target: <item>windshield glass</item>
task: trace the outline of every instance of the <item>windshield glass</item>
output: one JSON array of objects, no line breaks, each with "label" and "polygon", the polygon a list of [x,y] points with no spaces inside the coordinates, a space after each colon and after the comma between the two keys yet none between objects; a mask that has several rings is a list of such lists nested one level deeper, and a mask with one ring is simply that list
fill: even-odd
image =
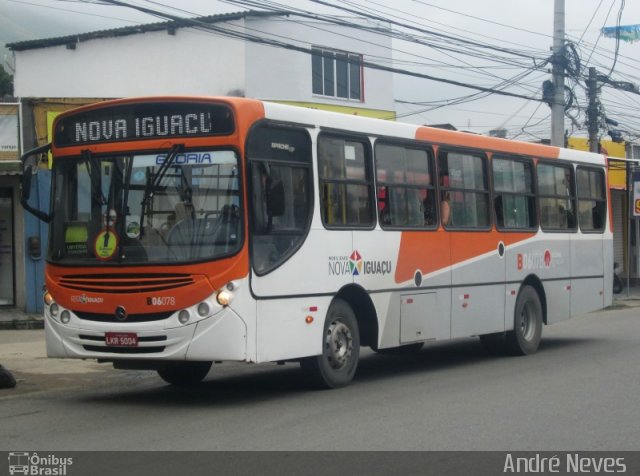
[{"label": "windshield glass", "polygon": [[54,162],[54,197],[49,252],[49,259],[56,262],[93,263],[156,263],[179,262],[219,258],[236,252],[241,245],[240,192],[238,158],[233,150],[218,150],[179,152],[176,147],[169,152],[154,154],[102,156],[98,157],[86,153],[81,159],[59,159]]}]

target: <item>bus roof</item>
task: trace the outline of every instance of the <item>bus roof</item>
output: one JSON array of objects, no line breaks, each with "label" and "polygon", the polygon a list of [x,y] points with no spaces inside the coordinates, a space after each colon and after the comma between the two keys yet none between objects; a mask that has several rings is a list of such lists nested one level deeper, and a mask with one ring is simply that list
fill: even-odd
[{"label": "bus roof", "polygon": [[604,155],[577,150],[561,148],[553,146],[499,138],[465,132],[455,131],[411,124],[364,117],[333,112],[265,102],[265,109],[266,117],[272,119],[318,126],[322,128],[351,131],[358,133],[412,140],[421,140],[436,144],[444,144],[472,148],[477,148],[494,152],[516,154],[549,159],[560,159],[603,166],[607,163]]}]

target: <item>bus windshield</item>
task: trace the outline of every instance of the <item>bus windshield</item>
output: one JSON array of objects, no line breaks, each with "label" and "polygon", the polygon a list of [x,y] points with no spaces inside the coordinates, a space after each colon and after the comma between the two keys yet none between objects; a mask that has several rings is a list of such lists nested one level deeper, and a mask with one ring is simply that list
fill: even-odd
[{"label": "bus windshield", "polygon": [[73,159],[62,158],[54,161],[52,217],[48,260],[59,263],[107,264],[112,263],[145,264],[199,261],[224,257],[237,252],[241,245],[240,180],[237,154],[232,150],[182,151],[175,147],[171,151],[153,154],[132,154],[93,156],[87,152],[81,157]]}]

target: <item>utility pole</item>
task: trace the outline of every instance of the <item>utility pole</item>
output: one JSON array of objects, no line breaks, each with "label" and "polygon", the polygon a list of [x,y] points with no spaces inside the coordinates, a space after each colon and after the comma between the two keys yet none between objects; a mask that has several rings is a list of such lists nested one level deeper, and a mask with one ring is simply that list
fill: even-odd
[{"label": "utility pole", "polygon": [[595,67],[590,67],[587,83],[588,106],[587,113],[588,124],[589,144],[589,148],[590,152],[598,153],[600,148],[599,146],[598,133],[599,129],[598,124],[598,108],[597,97],[598,93],[597,74]]},{"label": "utility pole", "polygon": [[563,58],[563,53],[565,34],[565,0],[554,0],[554,24],[552,77],[553,75],[554,95],[551,107],[551,145],[560,147],[564,147],[565,140],[564,135],[564,115],[565,111],[564,96],[564,74],[565,70]]}]

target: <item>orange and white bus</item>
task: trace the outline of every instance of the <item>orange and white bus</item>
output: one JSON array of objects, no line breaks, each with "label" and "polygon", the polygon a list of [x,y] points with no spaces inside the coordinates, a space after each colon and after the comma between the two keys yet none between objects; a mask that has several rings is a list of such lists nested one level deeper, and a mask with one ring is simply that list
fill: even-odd
[{"label": "orange and white bus", "polygon": [[[201,381],[216,361],[276,362],[297,361],[323,387],[348,385],[356,372],[361,345],[382,352],[411,352],[430,342],[477,335],[488,349],[528,355],[538,349],[543,326],[610,305],[612,298],[612,231],[605,158],[597,154],[238,98],[157,97],[108,101],[60,114],[53,125],[53,143],[25,154],[24,206],[50,224],[46,271],[45,315],[48,356],[63,358],[95,358],[120,368],[153,369],[170,384],[188,384]],[[39,158],[50,149],[53,157],[51,210],[38,210],[29,203],[29,180]]]}]

